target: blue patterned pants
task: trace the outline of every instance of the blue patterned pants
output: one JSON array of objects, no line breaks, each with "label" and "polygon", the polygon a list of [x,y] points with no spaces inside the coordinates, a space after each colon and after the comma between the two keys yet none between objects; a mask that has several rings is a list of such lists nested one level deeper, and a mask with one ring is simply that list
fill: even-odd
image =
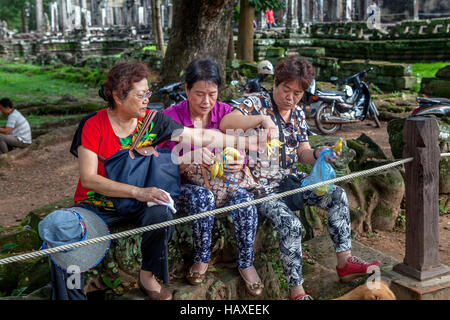
[{"label": "blue patterned pants", "polygon": [[[257,207],[259,213],[271,221],[279,233],[279,252],[286,278],[289,286],[301,285],[304,281],[302,275],[302,227],[299,219],[283,200],[273,200],[258,204]],[[323,196],[317,196],[314,192],[310,191],[303,192],[304,205],[320,207],[328,211],[328,229],[336,252],[351,250],[351,234],[350,217],[347,197],[345,192],[340,186],[333,186],[335,187]]]},{"label": "blue patterned pants", "polygon": [[[256,207],[253,205],[238,209],[234,214],[234,228],[238,249],[237,266],[242,269],[252,266],[254,258],[254,252],[253,248],[257,227],[258,220]],[[204,187],[190,184],[183,184],[181,187],[181,193],[177,200],[177,208],[191,215],[208,211],[215,209],[215,199],[213,193],[208,189]],[[208,263],[210,258],[211,250],[211,233],[214,221],[214,216],[209,216],[191,222],[193,234],[194,256],[194,262],[199,262]],[[225,205],[226,206],[232,205],[253,200],[253,195],[244,189],[240,188],[229,196]]]}]

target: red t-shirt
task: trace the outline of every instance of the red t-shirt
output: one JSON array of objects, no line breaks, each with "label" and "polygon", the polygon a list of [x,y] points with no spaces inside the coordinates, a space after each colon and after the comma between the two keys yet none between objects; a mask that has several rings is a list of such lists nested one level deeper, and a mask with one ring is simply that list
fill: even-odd
[{"label": "red t-shirt", "polygon": [[[136,137],[143,123],[143,118],[138,119],[138,123],[133,133],[129,136],[125,138],[120,138],[115,134],[107,114],[107,109],[103,109],[93,114],[91,114],[81,121],[71,146],[71,152],[77,156],[77,147],[81,145],[103,158],[107,159],[120,150],[126,148],[130,148],[134,137]],[[181,129],[184,127],[164,114],[158,112],[137,147],[154,146],[171,138],[173,133],[181,134],[181,130],[175,131],[177,129]],[[83,187],[79,178],[74,197],[74,203],[86,202],[102,207],[113,208],[113,205],[109,198],[96,192]],[[106,175],[103,161],[98,161],[98,174],[105,177]]]}]

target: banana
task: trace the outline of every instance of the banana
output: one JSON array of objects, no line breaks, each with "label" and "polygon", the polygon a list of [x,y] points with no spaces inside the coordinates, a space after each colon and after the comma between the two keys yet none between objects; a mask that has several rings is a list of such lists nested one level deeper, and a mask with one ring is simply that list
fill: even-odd
[{"label": "banana", "polygon": [[217,175],[219,178],[223,176],[223,163],[218,163],[219,165],[219,170]]},{"label": "banana", "polygon": [[219,178],[223,176],[224,170],[223,158],[225,157],[226,163],[230,163],[229,162],[234,160],[238,160],[241,156],[240,152],[236,149],[231,147],[227,147],[220,153],[215,156],[213,165],[211,166],[210,171],[212,179],[219,177]]},{"label": "banana", "polygon": [[210,171],[212,178],[213,179],[218,175],[220,167],[219,168],[219,163],[217,162],[213,162],[215,163],[211,166]]},{"label": "banana", "polygon": [[[238,160],[241,156],[240,152],[236,149],[231,147],[226,147],[222,152],[223,156],[224,154],[227,158],[227,156],[231,156],[232,158],[232,160]],[[228,162],[228,157],[227,160]]]},{"label": "banana", "polygon": [[281,147],[283,143],[280,141],[276,139],[273,139],[266,143],[267,148],[268,158],[270,158],[271,157],[273,153],[275,153],[274,149],[275,147],[279,148]]},{"label": "banana", "polygon": [[339,153],[342,149],[342,146],[343,140],[344,139],[340,138],[339,139],[335,145],[333,146],[332,150],[337,153],[338,151]]}]

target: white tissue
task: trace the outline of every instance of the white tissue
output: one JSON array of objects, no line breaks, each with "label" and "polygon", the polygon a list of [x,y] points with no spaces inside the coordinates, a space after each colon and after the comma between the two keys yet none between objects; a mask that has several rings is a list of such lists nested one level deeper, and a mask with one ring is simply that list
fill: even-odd
[{"label": "white tissue", "polygon": [[[163,190],[161,190],[165,192],[169,199],[169,201],[168,203],[161,201],[161,204],[167,206],[171,210],[174,215],[177,211],[174,206],[174,201],[171,197],[169,193]],[[153,202],[147,202],[147,206],[150,207],[155,206],[153,205],[158,205],[157,203]]]}]

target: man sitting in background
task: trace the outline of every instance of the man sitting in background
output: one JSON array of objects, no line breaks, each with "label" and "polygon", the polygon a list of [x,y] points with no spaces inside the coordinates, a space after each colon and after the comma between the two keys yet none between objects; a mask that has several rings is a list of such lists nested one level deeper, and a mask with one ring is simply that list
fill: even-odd
[{"label": "man sitting in background", "polygon": [[0,110],[3,114],[7,116],[7,121],[5,126],[0,126],[0,154],[6,153],[16,147],[23,148],[30,146],[32,141],[30,125],[23,115],[19,111],[14,108],[11,100],[7,98],[0,99]]}]

